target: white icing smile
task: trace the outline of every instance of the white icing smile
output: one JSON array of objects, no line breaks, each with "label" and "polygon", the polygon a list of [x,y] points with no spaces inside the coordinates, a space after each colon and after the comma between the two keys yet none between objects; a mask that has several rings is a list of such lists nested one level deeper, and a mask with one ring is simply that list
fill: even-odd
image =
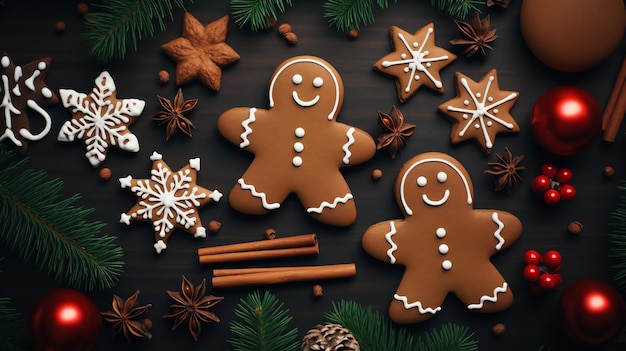
[{"label": "white icing smile", "polygon": [[316,95],[313,99],[307,101],[300,99],[297,92],[293,90],[292,94],[293,100],[299,105],[303,107],[310,107],[316,105],[319,100],[320,96]]},{"label": "white icing smile", "polygon": [[450,193],[449,189],[446,189],[442,198],[438,200],[432,200],[425,194],[422,195],[422,199],[427,205],[434,206],[440,206],[442,205],[448,200]]}]

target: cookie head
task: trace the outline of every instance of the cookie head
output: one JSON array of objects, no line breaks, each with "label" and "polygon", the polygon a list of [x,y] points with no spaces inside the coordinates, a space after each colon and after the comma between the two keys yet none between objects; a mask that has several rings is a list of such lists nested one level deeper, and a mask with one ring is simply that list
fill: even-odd
[{"label": "cookie head", "polygon": [[294,109],[300,111],[311,110],[329,120],[333,120],[341,107],[343,95],[343,84],[337,71],[326,61],[312,56],[298,56],[285,61],[277,68],[272,77],[269,90],[270,107],[274,109]]},{"label": "cookie head", "polygon": [[408,217],[419,211],[426,209],[437,209],[443,207],[456,207],[460,208],[467,207],[471,208],[473,199],[473,187],[469,176],[463,166],[446,154],[432,152],[420,155],[405,164],[399,174],[396,187],[399,205]]}]

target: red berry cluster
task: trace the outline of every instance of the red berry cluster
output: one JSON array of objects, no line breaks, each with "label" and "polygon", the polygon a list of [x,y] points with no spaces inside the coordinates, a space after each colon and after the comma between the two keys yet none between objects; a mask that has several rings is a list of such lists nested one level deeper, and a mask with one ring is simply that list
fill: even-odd
[{"label": "red berry cluster", "polygon": [[558,169],[552,164],[547,163],[542,165],[541,170],[541,175],[534,178],[531,184],[531,187],[534,193],[543,195],[544,202],[549,205],[553,205],[557,203],[562,199],[568,201],[573,199],[576,195],[576,190],[570,183],[573,177],[572,171],[567,168]]},{"label": "red berry cluster", "polygon": [[559,286],[562,280],[562,277],[560,272],[562,259],[561,254],[555,250],[549,250],[542,256],[537,250],[527,250],[524,255],[524,262],[526,265],[523,270],[523,278],[528,281],[532,290],[535,292],[542,292],[552,290]]}]

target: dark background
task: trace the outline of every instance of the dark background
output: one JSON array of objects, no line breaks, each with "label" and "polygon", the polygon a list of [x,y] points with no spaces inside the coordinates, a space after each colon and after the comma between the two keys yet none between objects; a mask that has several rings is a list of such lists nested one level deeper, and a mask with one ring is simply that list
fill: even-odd
[{"label": "dark background", "polygon": [[[65,182],[64,195],[82,194],[78,205],[96,208],[90,219],[107,222],[104,232],[118,236],[125,253],[125,271],[116,287],[89,294],[101,311],[109,310],[113,293],[125,298],[141,289],[140,302],[154,304],[147,314],[154,322],[152,341],[134,339],[129,346],[122,336],[111,338],[106,324],[97,350],[228,350],[229,327],[238,300],[255,290],[269,290],[285,303],[301,336],[309,329],[325,321],[323,313],[330,311],[332,301],[353,300],[385,314],[403,270],[368,256],[359,245],[361,236],[369,224],[400,217],[392,189],[399,167],[412,156],[425,151],[445,151],[461,161],[471,175],[475,190],[475,208],[497,208],[517,215],[525,226],[521,238],[510,248],[492,258],[516,294],[513,307],[501,313],[479,314],[468,311],[452,294],[446,298],[442,312],[430,320],[407,328],[416,336],[450,322],[470,327],[482,350],[537,350],[542,346],[556,350],[582,350],[562,332],[557,318],[558,300],[565,287],[586,276],[611,281],[608,235],[611,215],[617,201],[616,187],[624,176],[624,136],[622,131],[614,144],[597,141],[589,150],[570,158],[556,157],[539,148],[530,132],[529,117],[534,102],[546,89],[570,83],[591,93],[604,107],[624,56],[624,39],[618,50],[600,66],[584,73],[559,73],[544,66],[526,49],[519,30],[520,0],[512,0],[509,9],[485,8],[499,37],[486,58],[466,58],[447,42],[460,34],[450,18],[436,10],[428,1],[401,1],[385,10],[375,9],[376,24],[362,28],[356,41],[349,41],[345,35],[329,27],[323,15],[322,1],[295,1],[279,18],[279,23],[290,22],[300,41],[292,47],[274,30],[253,33],[230,22],[227,43],[241,55],[241,60],[223,71],[222,89],[216,94],[196,81],[183,87],[184,98],[199,98],[199,103],[190,116],[195,126],[192,139],[180,133],[165,142],[165,129],[149,118],[160,109],[157,94],[172,99],[177,91],[174,81],[175,63],[160,50],[160,45],[180,36],[183,12],[175,10],[173,22],[166,19],[167,29],[139,42],[137,53],[122,60],[102,63],[89,56],[87,46],[80,38],[84,21],[76,10],[76,1],[44,1],[10,0],[0,12],[0,46],[19,66],[45,56],[53,57],[46,83],[54,90],[69,88],[88,93],[100,71],[108,70],[115,81],[119,98],[138,98],[147,101],[142,117],[130,129],[139,137],[141,149],[136,155],[111,148],[103,166],[111,168],[114,177],[108,182],[98,180],[98,171],[87,162],[83,142],[63,143],[55,140],[60,127],[71,115],[60,105],[46,108],[53,118],[53,129],[43,141],[31,142],[27,154],[32,168],[42,169]],[[140,179],[148,176],[151,168],[150,153],[158,150],[172,169],[179,169],[192,157],[201,157],[202,166],[197,183],[227,194],[248,165],[252,156],[227,142],[217,133],[216,120],[221,113],[234,106],[268,107],[267,86],[274,68],[285,59],[300,54],[317,55],[329,61],[342,74],[346,95],[338,120],[378,135],[377,110],[389,112],[394,104],[403,112],[407,122],[418,125],[405,150],[394,161],[382,150],[368,163],[343,169],[357,201],[358,220],[348,228],[333,228],[312,220],[293,196],[277,212],[261,217],[238,214],[228,206],[227,198],[199,210],[205,226],[214,218],[222,223],[221,231],[202,240],[177,230],[162,255],[154,254],[152,228],[146,223],[119,224],[119,216],[136,202],[130,190],[120,188],[117,178],[129,175]],[[358,272],[353,279],[322,282],[325,296],[314,300],[311,290],[313,282],[208,291],[226,298],[213,309],[223,322],[203,325],[199,341],[195,343],[184,325],[170,332],[173,320],[161,318],[170,303],[166,290],[180,291],[181,275],[185,275],[195,284],[210,276],[211,267],[198,265],[196,250],[200,247],[262,239],[265,228],[273,228],[282,236],[317,232],[321,250],[320,256],[257,263],[262,266],[356,263]],[[455,96],[453,75],[457,70],[477,80],[492,68],[497,69],[501,89],[519,91],[521,96],[512,110],[522,132],[497,136],[494,151],[499,154],[508,146],[514,154],[525,154],[523,180],[511,193],[493,191],[493,177],[482,173],[495,155],[485,156],[473,141],[453,146],[449,141],[450,123],[437,112],[437,106]],[[371,70],[373,63],[389,52],[388,27],[394,24],[412,33],[429,22],[434,22],[437,44],[460,55],[458,59],[441,72],[446,92],[441,95],[423,88],[404,105],[398,102],[393,81]],[[33,264],[26,264],[1,247],[0,256],[7,257],[0,265],[0,296],[12,296],[16,308],[26,316],[37,299],[54,287],[63,286],[39,272]],[[521,274],[524,251],[558,249],[563,257],[563,284],[554,291],[539,295],[531,293]],[[548,208],[530,192],[530,182],[545,161],[573,169],[576,200]],[[230,12],[228,1],[198,1],[187,5],[188,10],[205,25]],[[566,225],[574,219],[583,222],[584,231],[576,237],[567,233]],[[157,73],[165,68],[173,77],[166,86],[158,84]],[[494,338],[490,328],[499,321],[506,325],[506,334]],[[611,164],[617,171],[612,179],[603,178],[602,169]],[[66,32],[57,35],[52,27],[59,19],[67,25]],[[370,176],[373,169],[382,169],[384,176],[376,183]],[[625,347],[614,343],[598,350],[616,350]]]}]

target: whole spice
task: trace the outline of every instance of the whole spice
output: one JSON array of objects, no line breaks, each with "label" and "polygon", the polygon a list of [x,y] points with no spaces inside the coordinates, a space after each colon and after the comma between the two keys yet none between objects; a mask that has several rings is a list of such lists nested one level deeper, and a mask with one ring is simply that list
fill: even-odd
[{"label": "whole spice", "polygon": [[312,289],[313,291],[313,296],[317,298],[323,296],[323,289],[321,285],[317,284],[315,285],[314,285]]},{"label": "whole spice", "polygon": [[112,170],[106,167],[103,167],[99,172],[99,177],[102,181],[106,181],[110,179],[112,175]]},{"label": "whole spice", "polygon": [[177,129],[179,129],[188,136],[191,136],[191,130],[194,126],[192,122],[186,117],[183,114],[190,111],[196,106],[198,99],[184,100],[182,89],[179,88],[173,103],[168,99],[158,96],[159,101],[164,110],[159,112],[152,116],[152,119],[161,122],[160,124],[167,123],[166,132],[166,141],[174,134]]},{"label": "whole spice", "polygon": [[353,40],[358,38],[359,31],[356,29],[350,29],[348,32],[348,38]]},{"label": "whole spice", "polygon": [[87,15],[89,10],[88,5],[87,3],[83,2],[79,2],[76,6],[77,12],[83,16],[85,16]]},{"label": "whole spice", "polygon": [[66,26],[64,22],[62,21],[57,21],[54,26],[54,29],[56,33],[60,34],[64,32],[66,28]]},{"label": "whole spice", "polygon": [[269,228],[265,230],[264,235],[266,239],[276,239],[277,235],[276,231],[274,229],[270,228]]},{"label": "whole spice", "polygon": [[149,330],[152,326],[151,320],[147,319],[137,320],[153,305],[149,304],[138,306],[137,302],[140,291],[138,290],[125,301],[116,295],[113,295],[112,308],[114,310],[101,313],[106,322],[113,323],[111,333],[115,335],[122,332],[130,344],[131,336],[150,339],[152,336]]},{"label": "whole spice", "polygon": [[170,75],[168,71],[164,70],[160,70],[158,74],[158,78],[160,83],[165,85],[166,84],[168,83],[170,79]]},{"label": "whole spice", "polygon": [[208,310],[224,299],[222,297],[218,297],[211,295],[205,296],[206,283],[206,279],[203,279],[201,284],[195,288],[187,279],[183,274],[182,278],[181,291],[176,292],[170,291],[166,292],[176,303],[170,306],[169,311],[162,317],[167,318],[175,318],[175,323],[172,330],[176,329],[183,322],[188,321],[189,330],[196,342],[198,340],[201,330],[201,322],[220,322],[220,319],[214,313]]},{"label": "whole spice", "polygon": [[573,221],[569,223],[567,229],[569,233],[574,234],[578,234],[583,231],[583,226],[581,222],[579,221]]},{"label": "whole spice", "polygon": [[498,336],[503,334],[505,331],[505,325],[502,323],[498,323],[494,325],[493,324],[492,331],[493,335],[494,335]]},{"label": "whole spice", "polygon": [[217,233],[220,229],[221,227],[221,222],[220,222],[216,220],[211,220],[208,224],[208,230],[213,233]]},{"label": "whole spice", "polygon": [[611,178],[614,176],[615,172],[614,168],[611,166],[605,166],[603,170],[603,173],[606,178]]},{"label": "whole spice", "polygon": [[496,154],[497,160],[496,162],[488,162],[489,169],[484,171],[485,173],[497,176],[498,177],[495,183],[495,190],[498,191],[505,189],[510,190],[512,186],[522,179],[519,173],[527,168],[519,165],[524,158],[524,155],[513,156],[509,149],[505,147],[505,150],[503,155]]},{"label": "whole spice", "polygon": [[372,179],[375,180],[379,180],[381,179],[383,174],[381,169],[374,169],[372,172]]},{"label": "whole spice", "polygon": [[481,19],[478,12],[477,12],[475,17],[471,23],[461,21],[455,18],[454,21],[464,38],[459,38],[450,40],[450,44],[455,45],[465,45],[469,46],[462,52],[468,57],[472,57],[479,49],[485,57],[486,53],[486,49],[493,50],[492,46],[489,43],[493,42],[498,37],[495,33],[496,29],[490,29],[490,17],[488,14],[485,18]]},{"label": "whole spice", "polygon": [[404,118],[400,110],[393,106],[391,112],[388,114],[381,111],[378,112],[378,119],[381,129],[381,133],[378,137],[377,150],[384,149],[388,151],[392,158],[395,158],[399,152],[406,144],[406,138],[410,137],[414,133],[415,125],[406,123],[404,123]]}]

